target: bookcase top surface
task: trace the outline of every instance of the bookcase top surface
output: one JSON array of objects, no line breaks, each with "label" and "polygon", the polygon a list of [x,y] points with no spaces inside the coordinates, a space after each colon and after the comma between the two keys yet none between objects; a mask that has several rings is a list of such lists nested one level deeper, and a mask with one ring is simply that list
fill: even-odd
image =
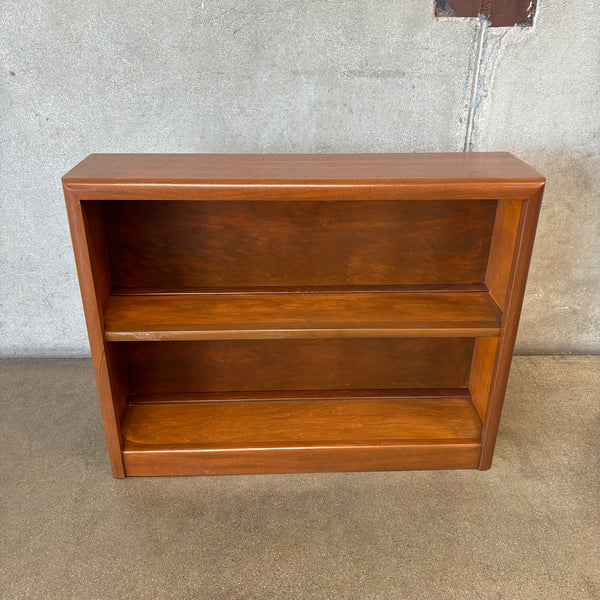
[{"label": "bookcase top surface", "polygon": [[481,153],[350,154],[91,154],[77,165],[62,178],[65,186],[127,184],[209,185],[222,184],[249,185],[273,185],[348,184],[419,183],[448,181],[453,183],[484,182],[508,182],[518,184],[542,184],[545,178],[525,163],[509,153]]}]

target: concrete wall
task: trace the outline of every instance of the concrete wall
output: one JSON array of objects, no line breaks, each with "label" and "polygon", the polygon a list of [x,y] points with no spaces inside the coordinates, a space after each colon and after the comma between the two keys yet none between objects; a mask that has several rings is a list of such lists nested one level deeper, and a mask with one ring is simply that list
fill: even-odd
[{"label": "concrete wall", "polygon": [[[87,342],[59,177],[89,152],[305,152],[458,151],[463,149],[480,29],[477,19],[434,19],[433,0],[310,0],[181,0],[173,3],[155,0],[76,2],[64,0],[5,0],[0,17],[0,105],[4,123],[0,129],[0,356],[73,356],[87,354]],[[548,184],[517,348],[522,352],[596,352],[600,350],[600,213],[600,69],[600,32],[592,12],[593,0],[541,0],[536,26],[531,29],[489,29],[484,42],[473,134],[473,150],[511,150],[548,176]]]}]

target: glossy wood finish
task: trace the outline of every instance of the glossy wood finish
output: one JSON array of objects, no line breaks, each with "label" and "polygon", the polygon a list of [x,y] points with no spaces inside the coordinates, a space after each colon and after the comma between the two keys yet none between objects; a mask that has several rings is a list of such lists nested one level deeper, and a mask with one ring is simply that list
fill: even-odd
[{"label": "glossy wood finish", "polygon": [[469,388],[471,392],[473,402],[482,420],[486,414],[492,375],[495,361],[498,341],[498,337],[480,337],[475,340],[472,357],[471,369],[469,379]]},{"label": "glossy wood finish", "polygon": [[424,399],[400,399],[386,398],[385,401],[370,399],[257,401],[246,404],[235,402],[180,404],[131,404],[123,426],[125,449],[227,449],[366,445],[386,445],[391,439],[398,443],[407,442],[480,443],[481,422],[470,401],[464,398]]},{"label": "glossy wood finish", "polygon": [[499,339],[491,381],[486,413],[484,419],[482,434],[482,452],[479,466],[481,470],[489,469],[491,466],[512,357],[520,317],[524,294],[543,193],[542,186],[533,195],[522,202],[513,254],[506,259],[511,265],[502,320],[502,332]]},{"label": "glossy wood finish", "polygon": [[[117,185],[124,186],[152,184],[156,187],[170,184],[203,186],[235,184],[246,187],[253,185],[285,184],[297,187],[323,182],[346,187],[366,184],[414,181],[422,185],[460,181],[464,184],[473,182],[496,183],[543,183],[544,177],[508,152],[492,153],[434,153],[396,154],[282,154],[91,154],[62,178],[68,189],[95,189],[101,186]],[[156,189],[154,195],[161,194]]]},{"label": "glossy wood finish", "polygon": [[501,200],[498,205],[494,226],[494,234],[490,250],[485,281],[490,294],[498,306],[503,309],[505,305],[511,271],[513,266],[512,260],[519,226],[522,203],[520,199]]},{"label": "glossy wood finish", "polygon": [[255,294],[114,296],[108,305],[105,317],[105,338],[110,341],[155,340],[253,339],[318,337],[323,338],[350,337],[392,337],[439,336],[468,337],[497,335],[500,330],[500,312],[487,293],[423,293],[292,294]]},{"label": "glossy wood finish", "polygon": [[84,211],[78,199],[65,189],[66,204],[81,291],[101,410],[113,475],[119,478],[125,477],[121,447],[121,436],[120,425],[125,413],[128,390],[124,362],[117,360],[118,349],[107,344],[104,340],[104,323],[103,319],[104,307],[108,302],[112,288],[110,270],[107,266],[108,254],[105,232],[101,217],[101,208],[98,204]]},{"label": "glossy wood finish", "polygon": [[470,338],[357,338],[348,339],[227,340],[194,342],[134,342],[118,345],[127,346],[130,389],[134,393],[238,392],[306,390],[433,388],[458,388],[467,386],[474,340]]},{"label": "glossy wood finish", "polygon": [[[371,452],[381,447],[388,452],[394,449],[398,468],[403,466],[403,450],[415,453],[415,445],[430,451],[442,445],[448,455],[457,461],[465,460],[465,450],[470,459],[468,465],[460,464],[456,466],[474,466],[472,458],[480,442],[481,421],[468,398],[396,399],[388,397],[384,400],[369,399],[319,400],[286,400],[270,401],[180,404],[131,404],[124,425],[124,453],[127,472],[137,470],[136,457],[141,453],[164,453],[177,464],[181,454],[194,457],[194,471],[206,474],[229,472],[264,472],[260,461],[249,460],[259,448],[268,461],[272,452],[285,464],[290,453],[317,449],[324,454],[328,470],[352,470],[356,468],[354,450]],[[162,474],[160,467],[154,465],[144,474]],[[238,460],[240,451],[250,453],[241,465]]]},{"label": "glossy wood finish", "polygon": [[173,451],[151,450],[123,450],[123,458],[127,476],[206,475],[276,473],[296,473],[411,470],[422,469],[466,469],[477,468],[481,451],[481,444],[430,444],[416,442],[412,444],[405,443],[370,446],[349,445],[345,447],[272,448],[241,449],[233,451],[221,450],[211,451],[185,450]]},{"label": "glossy wood finish", "polygon": [[389,389],[369,389],[289,390],[241,391],[186,393],[166,393],[132,394],[129,398],[130,404],[142,404],[151,403],[155,404],[186,403],[192,404],[212,402],[241,402],[264,401],[297,400],[333,400],[356,399],[364,400],[403,399],[423,399],[470,398],[469,390],[465,388],[449,388],[411,388]]},{"label": "glossy wood finish", "polygon": [[427,203],[408,201],[282,201],[186,202],[136,202],[108,201],[103,203],[111,249],[115,286],[141,288],[182,290],[209,286],[228,287],[267,286],[367,286],[478,283],[484,280],[497,201],[493,200],[432,201]]},{"label": "glossy wood finish", "polygon": [[198,201],[261,200],[292,201],[311,199],[374,201],[386,199],[427,200],[506,198],[521,198],[535,192],[546,181],[539,173],[509,153],[424,153],[420,154],[317,154],[313,155],[187,154],[92,154],[63,177],[63,185],[81,200],[185,200]]},{"label": "glossy wood finish", "polygon": [[490,468],[545,179],[508,153],[470,154],[376,155],[91,155],[64,177],[63,182],[113,474],[117,477],[132,475],[285,472],[435,468]]}]

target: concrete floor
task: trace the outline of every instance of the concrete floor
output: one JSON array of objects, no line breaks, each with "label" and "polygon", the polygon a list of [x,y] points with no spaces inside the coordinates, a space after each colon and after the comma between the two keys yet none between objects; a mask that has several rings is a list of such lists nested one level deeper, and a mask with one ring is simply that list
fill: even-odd
[{"label": "concrete floor", "polygon": [[490,471],[419,472],[115,479],[110,476],[90,360],[0,360],[1,415],[0,430],[0,598],[5,599],[233,599],[251,598],[380,599],[600,599],[600,430],[600,357],[519,357],[514,361],[494,464]]}]

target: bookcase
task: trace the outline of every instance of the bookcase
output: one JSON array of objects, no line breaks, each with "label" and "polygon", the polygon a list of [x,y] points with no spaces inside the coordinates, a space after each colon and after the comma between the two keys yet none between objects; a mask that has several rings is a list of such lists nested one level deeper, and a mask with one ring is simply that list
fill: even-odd
[{"label": "bookcase", "polygon": [[216,474],[421,469],[490,468],[518,324],[545,178],[509,153],[456,153],[448,154],[267,155],[91,154],[62,178],[110,461],[114,476]]}]

